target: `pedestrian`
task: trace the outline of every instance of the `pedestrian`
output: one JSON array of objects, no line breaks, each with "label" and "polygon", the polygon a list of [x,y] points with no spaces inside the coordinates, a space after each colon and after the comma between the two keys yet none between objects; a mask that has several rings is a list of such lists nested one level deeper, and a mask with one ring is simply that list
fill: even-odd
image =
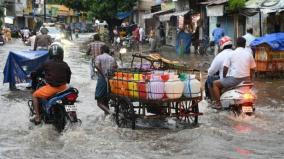
[{"label": "pedestrian", "polygon": [[253,55],[253,52],[250,46],[251,42],[255,40],[256,38],[253,34],[253,29],[252,28],[248,28],[247,31],[247,33],[242,37],[246,39],[246,49],[252,53]]},{"label": "pedestrian", "polygon": [[157,40],[156,35],[154,30],[153,29],[150,31],[149,40],[150,48],[150,52],[156,52],[157,50]]},{"label": "pedestrian", "polygon": [[255,40],[256,38],[253,34],[253,29],[252,28],[248,28],[246,34],[242,37],[246,39],[246,45],[247,47],[250,46],[251,42]]},{"label": "pedestrian", "polygon": [[72,36],[72,32],[71,25],[72,24],[67,25],[67,30],[66,28],[68,36],[68,40],[73,40]]},{"label": "pedestrian", "polygon": [[187,25],[188,26],[184,26],[186,27],[181,29],[180,30],[177,36],[176,43],[176,53],[179,55],[189,54],[190,52],[190,48],[192,39],[192,35],[190,27]]},{"label": "pedestrian", "polygon": [[[133,32],[132,33],[132,38],[133,42],[132,45],[134,46],[128,46],[131,47],[135,49],[138,48],[139,51],[139,38],[140,40],[139,26],[136,26]],[[132,44],[130,42],[127,44]]]},{"label": "pedestrian", "polygon": [[104,111],[105,115],[109,114],[108,100],[107,96],[108,92],[107,80],[106,77],[108,74],[108,72],[112,70],[117,68],[117,64],[114,58],[110,55],[110,51],[108,47],[105,45],[104,44],[101,48],[101,54],[96,57],[95,61],[96,67],[99,73],[98,75],[97,86],[96,84],[95,98],[97,101],[97,105]]},{"label": "pedestrian", "polygon": [[192,35],[192,44],[194,48],[194,52],[196,56],[199,52],[198,53],[199,41],[199,27],[201,26],[197,26],[195,31]]},{"label": "pedestrian", "polygon": [[90,72],[91,78],[92,79],[94,79],[95,73],[95,58],[99,55],[101,54],[101,47],[106,44],[105,43],[101,41],[99,34],[95,34],[93,40],[94,41],[89,44],[88,43],[87,55],[91,55],[90,66],[91,74]]},{"label": "pedestrian", "polygon": [[158,29],[159,33],[159,37],[160,39],[159,38],[160,42],[160,46],[164,45],[165,43],[165,28],[162,22],[160,22],[160,24],[157,29]]},{"label": "pedestrian", "polygon": [[145,37],[145,32],[143,27],[139,27],[139,42],[142,43],[143,43],[143,41]]},{"label": "pedestrian", "polygon": [[36,36],[35,40],[34,51],[39,50],[48,50],[48,46],[51,45],[52,41],[51,37],[52,36],[48,35],[48,29],[44,27],[43,28],[42,27],[40,31],[41,33],[41,34]]},{"label": "pedestrian", "polygon": [[34,48],[36,36],[36,31],[32,31],[31,35],[28,40],[27,44],[30,44],[31,46],[31,50],[35,49]]},{"label": "pedestrian", "polygon": [[216,25],[217,28],[214,29],[212,33],[214,40],[215,45],[214,52],[215,57],[218,53],[220,48],[219,45],[219,41],[224,35],[225,37],[225,33],[223,28],[221,28],[221,26],[219,23],[217,24]]},{"label": "pedestrian", "polygon": [[12,39],[11,36],[11,32],[10,28],[4,28],[4,38],[6,42],[8,42]]}]

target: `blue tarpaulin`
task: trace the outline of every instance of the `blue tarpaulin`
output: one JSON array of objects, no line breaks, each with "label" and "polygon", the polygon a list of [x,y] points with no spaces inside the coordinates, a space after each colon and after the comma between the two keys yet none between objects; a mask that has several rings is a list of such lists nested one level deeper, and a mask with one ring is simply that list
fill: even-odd
[{"label": "blue tarpaulin", "polygon": [[3,83],[8,83],[13,84],[27,82],[27,76],[30,72],[35,70],[36,69],[44,62],[48,59],[48,51],[20,51],[16,52],[10,51],[9,55],[8,56],[4,70],[4,79]]},{"label": "blue tarpaulin", "polygon": [[131,12],[118,12],[120,13],[116,13],[118,14],[116,15],[119,20],[122,20],[128,17],[133,13]]},{"label": "blue tarpaulin", "polygon": [[253,41],[252,41],[250,45],[251,47],[255,47],[262,44],[267,44],[273,49],[271,50],[278,51],[284,51],[284,33],[275,33],[271,34],[268,34],[264,36],[257,38]]}]

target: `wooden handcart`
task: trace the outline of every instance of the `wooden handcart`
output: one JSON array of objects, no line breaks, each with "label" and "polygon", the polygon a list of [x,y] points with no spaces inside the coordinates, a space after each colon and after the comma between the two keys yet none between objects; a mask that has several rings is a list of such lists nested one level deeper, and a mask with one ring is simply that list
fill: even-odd
[{"label": "wooden handcart", "polygon": [[[113,88],[109,88],[109,107],[113,107],[115,114],[114,113],[115,120],[118,126],[124,128],[130,128],[135,129],[136,125],[136,121],[138,118],[147,119],[162,119],[167,117],[171,117],[176,118],[179,122],[188,126],[194,126],[198,125],[198,117],[203,114],[199,110],[198,104],[202,99],[202,88],[200,88],[200,94],[196,96],[192,97],[187,97],[183,96],[179,98],[175,99],[163,98],[158,100],[148,99],[150,98],[140,96],[140,93],[146,93],[144,92],[134,92],[139,90],[135,89],[133,93],[127,93],[127,88],[123,88],[123,83],[118,90],[113,90]],[[137,74],[146,72],[141,68],[133,68],[133,62],[135,58],[138,58],[142,64],[144,59],[145,60],[151,63],[150,70],[173,70],[179,73],[184,72],[197,74],[201,76],[201,74],[199,70],[190,69],[184,66],[178,66],[178,62],[173,62],[158,56],[159,55],[148,55],[134,54],[132,62],[132,68],[126,69],[119,69],[115,71],[123,72],[126,74],[129,72],[135,72]],[[120,79],[116,79],[116,82],[133,82],[135,81]],[[113,80],[111,75],[108,81],[110,86]],[[153,63],[159,63],[156,65]],[[202,77],[198,78],[202,79]]]}]

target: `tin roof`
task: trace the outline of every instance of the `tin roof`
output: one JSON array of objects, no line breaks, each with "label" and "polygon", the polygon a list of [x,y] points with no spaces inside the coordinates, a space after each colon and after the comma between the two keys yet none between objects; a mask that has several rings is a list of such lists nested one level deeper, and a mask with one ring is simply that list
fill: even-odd
[{"label": "tin roof", "polygon": [[214,5],[218,5],[223,4],[228,2],[230,0],[209,0],[206,2],[202,2],[199,4],[209,5],[207,6]]}]

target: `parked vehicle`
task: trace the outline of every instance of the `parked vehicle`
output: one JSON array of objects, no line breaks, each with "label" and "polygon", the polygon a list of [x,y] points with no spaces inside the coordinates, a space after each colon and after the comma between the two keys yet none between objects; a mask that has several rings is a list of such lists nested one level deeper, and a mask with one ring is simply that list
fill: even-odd
[{"label": "parked vehicle", "polygon": [[0,34],[0,46],[2,46],[6,43],[5,42],[4,38],[2,34]]}]

